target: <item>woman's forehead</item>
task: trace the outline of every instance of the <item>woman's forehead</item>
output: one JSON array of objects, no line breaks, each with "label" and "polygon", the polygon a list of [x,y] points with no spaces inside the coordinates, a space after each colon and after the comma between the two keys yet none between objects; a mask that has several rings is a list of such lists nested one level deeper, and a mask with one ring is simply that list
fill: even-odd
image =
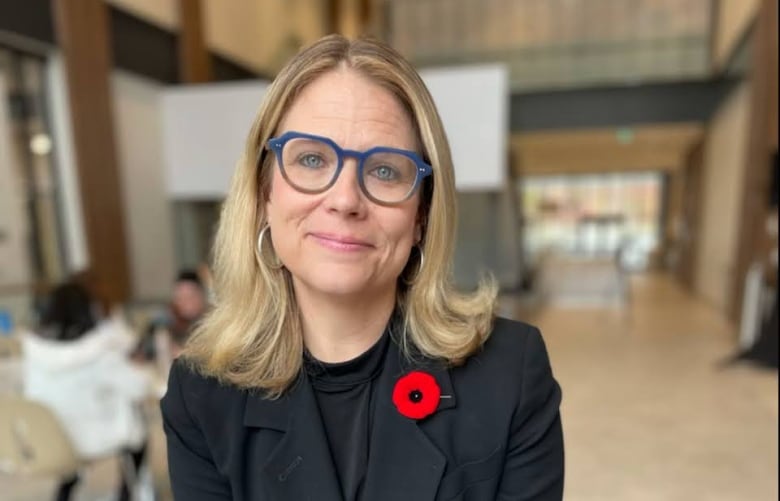
[{"label": "woman's forehead", "polygon": [[278,134],[292,130],[329,137],[337,141],[344,140],[364,140],[369,142],[388,141],[399,147],[411,148],[416,144],[413,124],[411,118],[397,97],[385,88],[357,72],[349,69],[339,69],[324,74],[303,88],[291,105],[281,122]]}]

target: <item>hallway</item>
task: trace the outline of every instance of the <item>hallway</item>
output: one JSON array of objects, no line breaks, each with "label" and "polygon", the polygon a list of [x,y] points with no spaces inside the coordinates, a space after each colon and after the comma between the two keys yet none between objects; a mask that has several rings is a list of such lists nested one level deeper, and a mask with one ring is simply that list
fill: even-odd
[{"label": "hallway", "polygon": [[[777,499],[778,435],[778,373],[741,365],[719,370],[718,363],[733,352],[735,344],[733,330],[716,311],[687,294],[675,281],[664,275],[632,277],[632,303],[626,310],[546,308],[523,319],[542,328],[557,379],[563,388],[562,412],[567,454],[566,499],[573,501],[716,500],[731,501]],[[511,310],[513,301],[507,298],[502,306]]]}]

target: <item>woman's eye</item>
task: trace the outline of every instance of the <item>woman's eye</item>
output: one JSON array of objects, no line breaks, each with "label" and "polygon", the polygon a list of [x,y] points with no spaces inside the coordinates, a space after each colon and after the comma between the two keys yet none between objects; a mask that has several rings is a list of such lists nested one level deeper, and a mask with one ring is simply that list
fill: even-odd
[{"label": "woman's eye", "polygon": [[377,166],[371,170],[371,174],[379,179],[388,181],[397,179],[398,175],[397,170],[389,166],[384,165],[382,166]]},{"label": "woman's eye", "polygon": [[300,156],[298,163],[304,167],[311,168],[318,168],[323,166],[323,160],[321,156],[314,154],[306,154]]}]

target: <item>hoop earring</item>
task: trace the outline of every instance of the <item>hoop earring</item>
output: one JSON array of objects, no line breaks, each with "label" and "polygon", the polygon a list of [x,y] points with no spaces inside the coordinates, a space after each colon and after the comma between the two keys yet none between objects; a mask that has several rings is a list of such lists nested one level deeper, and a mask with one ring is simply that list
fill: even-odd
[{"label": "hoop earring", "polygon": [[260,232],[258,236],[257,243],[257,249],[261,260],[270,268],[274,270],[282,269],[283,264],[277,255],[274,262],[269,264],[270,263],[265,262],[263,251],[263,242],[266,231],[270,229],[270,225],[265,225]]},{"label": "hoop earring", "polygon": [[416,245],[417,250],[419,254],[420,260],[415,273],[412,277],[404,280],[407,285],[411,285],[417,278],[423,268],[424,262],[424,253],[420,245]]}]

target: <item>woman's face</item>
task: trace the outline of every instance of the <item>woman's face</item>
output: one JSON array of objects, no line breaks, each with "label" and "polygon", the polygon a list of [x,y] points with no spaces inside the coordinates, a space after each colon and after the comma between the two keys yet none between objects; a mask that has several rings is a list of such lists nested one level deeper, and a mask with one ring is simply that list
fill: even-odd
[{"label": "woman's face", "polygon": [[[397,279],[407,263],[411,249],[421,238],[418,220],[419,190],[410,198],[396,206],[381,206],[369,200],[360,189],[357,176],[357,160],[348,157],[335,184],[323,193],[313,194],[301,193],[287,183],[274,159],[273,177],[266,209],[275,252],[292,275],[296,294],[322,294],[330,296],[370,298],[394,293]],[[293,131],[329,137],[344,149],[364,151],[377,146],[385,146],[414,151],[418,147],[410,118],[398,100],[388,91],[353,70],[341,68],[322,75],[303,89],[280,124],[277,135]]]}]

